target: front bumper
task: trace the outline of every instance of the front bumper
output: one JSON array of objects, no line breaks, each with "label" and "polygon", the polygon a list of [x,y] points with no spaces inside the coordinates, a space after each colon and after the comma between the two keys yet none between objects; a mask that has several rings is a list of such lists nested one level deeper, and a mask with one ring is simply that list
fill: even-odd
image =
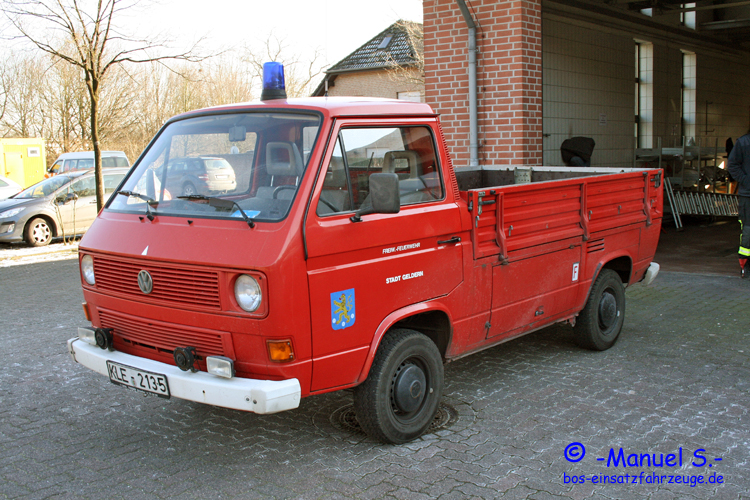
[{"label": "front bumper", "polygon": [[657,276],[659,272],[660,268],[659,263],[651,262],[648,268],[641,281],[642,284],[646,286],[651,284]]},{"label": "front bumper", "polygon": [[23,236],[24,222],[13,220],[5,219],[0,221],[0,242],[17,242],[23,240]]},{"label": "front bumper", "polygon": [[167,377],[171,396],[196,402],[262,414],[273,413],[298,408],[301,397],[301,388],[298,379],[277,381],[236,378],[226,379],[203,372],[184,372],[175,366],[115,351],[104,350],[86,343],[76,337],[68,340],[68,350],[74,361],[100,374],[108,376],[107,361],[112,361],[146,371],[163,374]]}]

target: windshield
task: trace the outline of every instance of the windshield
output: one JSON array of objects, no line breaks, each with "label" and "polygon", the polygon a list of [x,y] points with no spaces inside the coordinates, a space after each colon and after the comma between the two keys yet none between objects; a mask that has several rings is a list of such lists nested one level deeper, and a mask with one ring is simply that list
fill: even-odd
[{"label": "windshield", "polygon": [[[253,220],[271,222],[283,219],[287,214],[306,170],[310,153],[314,146],[320,124],[320,116],[316,114],[254,112],[203,116],[173,122],[166,127],[147,151],[120,191],[121,195],[113,197],[108,208],[117,211],[142,213],[146,211],[147,199],[151,213],[161,215],[218,218],[244,218],[241,212]],[[208,203],[208,199],[225,199],[232,203]]]},{"label": "windshield", "polygon": [[14,199],[27,198],[42,198],[50,195],[63,186],[71,181],[71,177],[64,175],[59,175],[44,180],[24,190],[15,196]]}]

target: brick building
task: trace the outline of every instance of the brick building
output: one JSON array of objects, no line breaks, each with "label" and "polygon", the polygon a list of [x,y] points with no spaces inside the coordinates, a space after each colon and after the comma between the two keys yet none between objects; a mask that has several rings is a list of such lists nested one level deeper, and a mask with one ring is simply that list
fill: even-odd
[{"label": "brick building", "polygon": [[470,161],[468,65],[469,61],[469,30],[461,3],[475,25],[476,37],[478,158],[480,165],[562,165],[559,148],[563,140],[572,136],[592,137],[597,142],[591,164],[602,166],[632,166],[635,148],[683,141],[720,140],[741,135],[750,127],[750,6],[732,1],[690,4],[671,0],[602,2],[593,0],[424,0],[425,93],[427,101],[440,115],[456,166],[468,166]]}]

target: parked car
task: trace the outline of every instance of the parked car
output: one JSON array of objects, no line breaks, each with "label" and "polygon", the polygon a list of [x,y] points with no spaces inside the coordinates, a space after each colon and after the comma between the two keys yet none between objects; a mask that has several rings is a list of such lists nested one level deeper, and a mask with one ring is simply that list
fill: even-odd
[{"label": "parked car", "polygon": [[22,187],[14,181],[6,177],[0,176],[0,200],[8,198],[22,191]]},{"label": "parked car", "polygon": [[[71,171],[86,170],[90,169],[94,167],[94,151],[86,151],[84,152],[74,152],[61,154],[51,167],[48,169],[46,177],[50,177],[62,173]],[[121,151],[102,151],[102,168],[129,167],[130,163],[125,153]]]},{"label": "parked car", "polygon": [[200,156],[202,157],[188,157],[171,159],[168,164],[166,182],[166,188],[174,196],[186,196],[198,194],[207,195],[219,192],[225,192],[234,190],[236,186],[236,179],[234,170],[226,159],[219,157]]},{"label": "parked car", "polygon": [[[97,214],[94,170],[72,172],[58,175],[44,180],[22,191],[10,199],[0,201],[0,242],[18,242],[23,241],[32,246],[43,246],[49,244],[52,238],[67,235],[82,234],[90,227]],[[106,196],[113,193],[129,169],[120,168],[107,170],[104,174],[104,187]]]}]

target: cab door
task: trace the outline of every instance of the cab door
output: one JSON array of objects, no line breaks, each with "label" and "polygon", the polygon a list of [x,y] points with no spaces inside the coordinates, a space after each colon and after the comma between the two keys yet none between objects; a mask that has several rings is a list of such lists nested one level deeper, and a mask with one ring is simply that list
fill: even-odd
[{"label": "cab door", "polygon": [[57,208],[64,228],[67,234],[75,234],[83,232],[92,224],[97,214],[96,205],[95,177],[91,175],[74,180],[67,188],[62,190],[56,195],[56,199],[59,200]]},{"label": "cab door", "polygon": [[[313,334],[313,369],[312,392],[353,383],[357,379],[369,350],[375,331],[388,315],[401,308],[447,294],[463,280],[462,251],[458,236],[461,230],[459,209],[451,192],[447,192],[435,146],[435,131],[430,124],[410,124],[351,120],[337,125],[331,138],[307,217],[306,234],[308,276]],[[355,211],[368,203],[368,183],[370,175],[377,172],[396,173],[399,177],[401,208],[399,214],[365,214],[358,223],[350,220]]]}]

